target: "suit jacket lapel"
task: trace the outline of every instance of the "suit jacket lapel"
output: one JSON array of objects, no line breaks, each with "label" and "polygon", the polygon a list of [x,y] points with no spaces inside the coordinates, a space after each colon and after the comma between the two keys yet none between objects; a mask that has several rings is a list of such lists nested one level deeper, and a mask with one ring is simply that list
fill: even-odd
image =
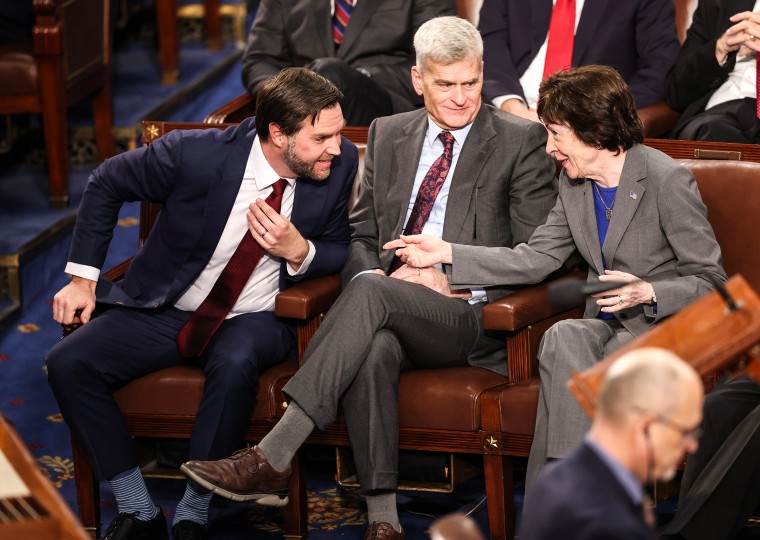
[{"label": "suit jacket lapel", "polygon": [[293,224],[304,237],[310,236],[318,223],[324,207],[328,191],[327,186],[316,181],[302,178],[298,178],[295,185],[295,193],[291,220]]},{"label": "suit jacket lapel", "polygon": [[247,133],[239,135],[241,140],[229,142],[234,145],[229,155],[219,167],[214,170],[215,177],[211,181],[203,210],[202,220],[203,220],[202,232],[194,248],[190,251],[187,259],[176,276],[166,297],[172,297],[182,290],[196,278],[206,265],[215,250],[227,222],[231,209],[238,194],[255,133],[254,129]]},{"label": "suit jacket lapel", "polygon": [[582,10],[581,17],[576,31],[573,49],[572,65],[577,66],[582,65],[584,56],[589,47],[593,42],[597,27],[600,23],[605,12],[608,4],[611,0],[586,0]]},{"label": "suit jacket lapel", "polygon": [[451,182],[442,235],[443,239],[447,241],[456,241],[469,211],[470,202],[481,171],[495,147],[487,142],[497,135],[489,111],[484,105],[480,110],[461,150]]},{"label": "suit jacket lapel", "polygon": [[[397,238],[401,232],[405,224],[406,213],[411,197],[424,139],[428,129],[428,116],[426,110],[421,108],[418,120],[407,125],[393,142],[388,154],[392,161],[390,179],[375,179],[375,182],[380,181],[389,182],[382,191],[386,193],[388,202],[386,206],[389,212],[389,223],[396,223],[395,227],[389,238]],[[385,157],[377,155],[375,159],[382,159]],[[390,180],[398,178],[397,182]],[[393,189],[387,190],[393,184]],[[378,192],[377,185],[374,191]]]},{"label": "suit jacket lapel", "polygon": [[315,3],[314,10],[313,24],[315,25],[315,34],[318,38],[323,51],[323,55],[315,55],[315,57],[323,56],[326,57],[333,57],[336,55],[332,33],[331,4],[334,0],[308,0]]},{"label": "suit jacket lapel", "polygon": [[[547,38],[553,6],[551,0],[544,0],[536,1],[534,0],[529,2],[513,2],[513,5],[519,5],[519,9],[529,10],[529,18],[524,14],[516,13],[516,20],[530,20],[531,24],[530,29],[531,51],[537,53],[541,46]],[[531,60],[536,55],[532,54]]]},{"label": "suit jacket lapel", "polygon": [[378,5],[383,0],[364,0],[359,2],[353,11],[345,31],[343,40],[336,53],[338,58],[344,58],[347,52],[360,35],[369,22]]},{"label": "suit jacket lapel", "polygon": [[628,151],[615,198],[612,216],[603,248],[603,253],[608,268],[614,268],[614,257],[623,235],[628,227],[633,216],[641,201],[645,189],[638,181],[646,177],[646,164],[645,157],[641,155],[640,146],[634,146]]}]

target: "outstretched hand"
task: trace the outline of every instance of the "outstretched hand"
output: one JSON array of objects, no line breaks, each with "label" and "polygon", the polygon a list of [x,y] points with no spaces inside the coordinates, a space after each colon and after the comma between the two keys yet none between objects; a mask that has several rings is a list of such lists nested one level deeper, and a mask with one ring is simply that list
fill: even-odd
[{"label": "outstretched hand", "polygon": [[401,235],[399,239],[388,242],[382,247],[385,249],[396,249],[395,254],[406,264],[415,268],[427,268],[439,263],[451,263],[451,245],[447,242],[435,237],[428,235],[410,235],[412,236]]}]

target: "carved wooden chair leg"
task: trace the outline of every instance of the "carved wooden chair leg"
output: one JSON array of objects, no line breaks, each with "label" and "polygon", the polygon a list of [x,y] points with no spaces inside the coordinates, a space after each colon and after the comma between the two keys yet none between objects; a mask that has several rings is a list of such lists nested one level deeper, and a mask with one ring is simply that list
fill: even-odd
[{"label": "carved wooden chair leg", "polygon": [[299,451],[295,455],[291,463],[292,471],[289,493],[289,504],[283,508],[284,522],[284,538],[289,539],[306,539],[308,535],[307,508],[307,486],[306,469]]},{"label": "carved wooden chair leg", "polygon": [[80,520],[87,531],[95,538],[99,538],[100,528],[99,483],[94,477],[92,470],[87,457],[85,453],[76,440],[72,436],[72,451],[74,467],[77,499]]}]

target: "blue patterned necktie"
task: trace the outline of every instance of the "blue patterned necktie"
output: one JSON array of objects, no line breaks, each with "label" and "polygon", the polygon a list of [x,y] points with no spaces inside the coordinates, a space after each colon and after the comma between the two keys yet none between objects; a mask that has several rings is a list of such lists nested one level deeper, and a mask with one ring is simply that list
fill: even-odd
[{"label": "blue patterned necktie", "polygon": [[336,49],[339,47],[343,40],[344,34],[353,10],[354,0],[335,0],[335,8],[333,18],[333,39]]}]

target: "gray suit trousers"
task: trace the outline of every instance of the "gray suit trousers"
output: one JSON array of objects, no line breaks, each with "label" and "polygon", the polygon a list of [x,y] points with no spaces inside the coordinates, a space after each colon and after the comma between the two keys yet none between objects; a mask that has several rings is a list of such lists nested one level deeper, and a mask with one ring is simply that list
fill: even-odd
[{"label": "gray suit trousers", "polygon": [[302,408],[319,429],[324,429],[336,419],[341,398],[355,463],[362,487],[365,491],[392,490],[397,486],[398,438],[398,415],[397,411],[398,379],[401,371],[416,368],[441,368],[467,365],[468,356],[482,330],[473,309],[466,301],[450,298],[422,286],[375,274],[361,274],[348,285],[329,312],[305,353],[303,365],[285,387],[284,392]]},{"label": "gray suit trousers", "polygon": [[526,494],[532,488],[548,459],[561,457],[579,444],[590,427],[590,419],[570,393],[566,385],[573,371],[582,371],[590,367],[634,338],[634,336],[615,320],[607,321],[599,319],[567,319],[554,324],[544,335],[539,350],[540,389],[535,430],[526,473]]}]

